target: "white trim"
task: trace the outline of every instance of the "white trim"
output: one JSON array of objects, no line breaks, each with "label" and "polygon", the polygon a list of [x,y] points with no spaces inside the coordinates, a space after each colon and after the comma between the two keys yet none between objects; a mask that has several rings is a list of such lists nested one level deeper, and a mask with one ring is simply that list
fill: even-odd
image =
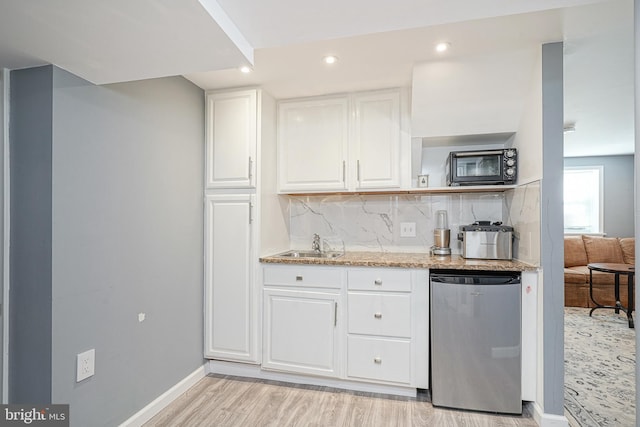
[{"label": "white trim", "polygon": [[264,370],[258,365],[253,365],[242,363],[238,363],[215,360],[210,360],[207,365],[207,373],[219,374],[284,382],[288,383],[321,386],[354,391],[387,394],[411,397],[416,397],[418,390],[414,387],[407,387],[358,382],[333,378],[328,378],[298,375],[281,372]]},{"label": "white trim", "polygon": [[199,2],[223,31],[235,45],[241,53],[249,62],[253,67],[254,63],[254,47],[247,41],[242,33],[226,13],[216,0],[198,0]]},{"label": "white trim", "polygon": [[205,365],[204,365],[195,370],[195,371],[172,387],[120,425],[120,427],[137,427],[141,426],[162,410],[199,381],[206,376]]},{"label": "white trim", "polygon": [[9,319],[10,307],[9,303],[10,277],[10,266],[9,262],[10,246],[10,156],[9,133],[9,111],[10,73],[8,69],[1,69],[2,77],[0,80],[0,101],[3,105],[0,109],[2,123],[0,139],[0,148],[3,153],[3,195],[2,206],[4,218],[4,223],[2,224],[3,246],[3,259],[1,260],[3,267],[3,275],[0,279],[0,287],[2,294],[3,309],[2,312],[2,377],[2,383],[0,391],[1,401],[4,404],[8,403],[8,389],[9,343]]},{"label": "white trim", "polygon": [[531,411],[534,419],[537,424],[541,427],[569,427],[568,419],[563,415],[545,414],[540,407],[537,402],[529,402],[529,408]]}]

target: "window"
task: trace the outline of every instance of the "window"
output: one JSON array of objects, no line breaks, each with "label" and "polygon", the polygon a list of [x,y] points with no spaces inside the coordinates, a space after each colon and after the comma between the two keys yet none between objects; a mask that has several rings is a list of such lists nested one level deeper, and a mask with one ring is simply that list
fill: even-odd
[{"label": "window", "polygon": [[581,166],[579,167],[565,167],[564,172],[564,233],[603,233],[603,216],[602,212],[603,206],[602,200],[603,194],[603,166]]}]

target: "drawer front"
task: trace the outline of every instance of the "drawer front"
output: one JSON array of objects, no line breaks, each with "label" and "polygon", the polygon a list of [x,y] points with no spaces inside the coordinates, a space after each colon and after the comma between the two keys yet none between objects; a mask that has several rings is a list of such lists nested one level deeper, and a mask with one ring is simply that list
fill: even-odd
[{"label": "drawer front", "polygon": [[302,286],[332,288],[341,288],[342,282],[342,270],[338,268],[332,268],[308,266],[296,266],[290,265],[288,266],[272,266],[264,267],[263,274],[263,278],[265,286]]},{"label": "drawer front", "polygon": [[355,293],[349,292],[348,297],[348,332],[353,333],[371,335],[378,335],[411,338],[411,299],[410,294]]},{"label": "drawer front", "polygon": [[365,268],[363,269],[350,269],[348,272],[348,290],[382,291],[411,292],[411,272],[407,270],[395,269]]},{"label": "drawer front", "polygon": [[401,383],[411,383],[411,346],[409,341],[404,340],[348,336],[348,355],[347,376],[352,377]]}]

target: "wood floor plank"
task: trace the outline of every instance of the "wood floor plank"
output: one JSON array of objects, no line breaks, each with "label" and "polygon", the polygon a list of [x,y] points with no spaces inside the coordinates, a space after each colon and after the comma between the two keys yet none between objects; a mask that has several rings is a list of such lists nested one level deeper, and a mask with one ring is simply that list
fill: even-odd
[{"label": "wood floor plank", "polygon": [[417,398],[411,398],[340,390],[324,387],[295,385],[263,380],[217,375],[208,375],[146,423],[144,427],[178,426],[195,427],[199,426],[234,427],[305,427],[320,426],[351,427],[356,426],[379,427],[431,426],[456,427],[537,427],[536,423],[527,411],[521,416],[507,416],[439,408],[433,408],[426,393],[419,393]]}]

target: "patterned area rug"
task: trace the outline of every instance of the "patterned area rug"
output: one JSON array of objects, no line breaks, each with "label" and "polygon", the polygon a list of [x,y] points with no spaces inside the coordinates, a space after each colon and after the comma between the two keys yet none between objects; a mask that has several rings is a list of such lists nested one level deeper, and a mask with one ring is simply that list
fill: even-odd
[{"label": "patterned area rug", "polygon": [[628,328],[626,316],[622,311],[618,316],[611,310],[596,310],[590,318],[588,308],[565,307],[565,392],[565,412],[572,426],[589,427],[612,426],[635,426],[635,329]]}]

